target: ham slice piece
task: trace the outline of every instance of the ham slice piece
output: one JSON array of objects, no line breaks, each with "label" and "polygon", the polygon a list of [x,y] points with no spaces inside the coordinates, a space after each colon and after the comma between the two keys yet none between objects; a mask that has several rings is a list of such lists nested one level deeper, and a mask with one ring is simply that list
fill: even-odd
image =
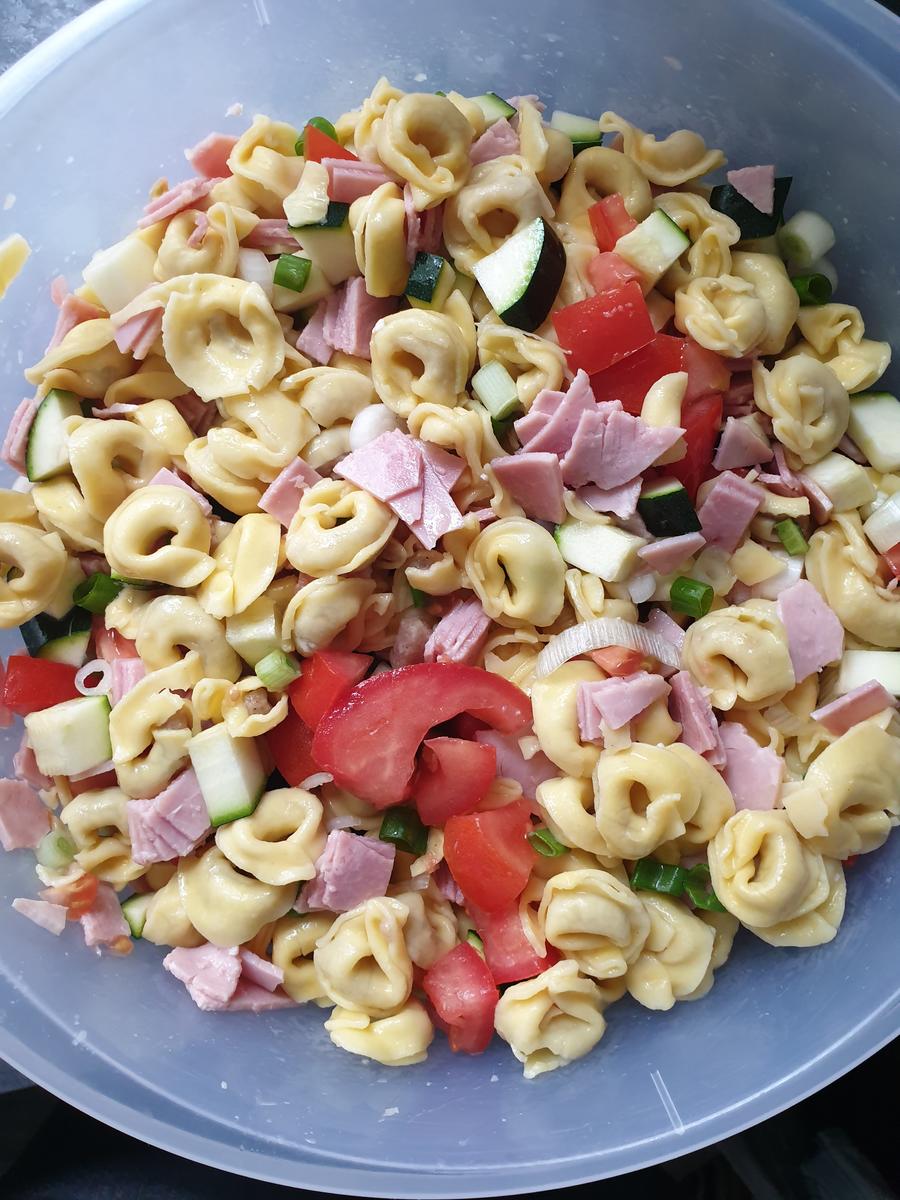
[{"label": "ham slice piece", "polygon": [[857,724],[889,708],[897,708],[897,700],[877,681],[872,680],[854,689],[828,704],[812,712],[811,716],[833,734],[839,737]]},{"label": "ham slice piece", "polygon": [[14,898],[11,906],[16,912],[30,920],[35,924],[57,936],[61,934],[66,925],[67,917],[67,910],[65,906],[41,900],[26,898]]},{"label": "ham slice piece", "polygon": [[243,240],[241,244],[245,248],[262,250],[268,253],[290,253],[296,250],[299,244],[297,239],[290,231],[289,224],[286,219],[273,218],[264,218],[259,220],[256,226]]},{"label": "ham slice piece", "polygon": [[177,487],[191,495],[203,512],[208,518],[212,513],[212,506],[206,496],[199,492],[174,471],[162,467],[148,482],[148,486],[157,485]]},{"label": "ham slice piece", "polygon": [[558,523],[565,519],[564,492],[560,463],[557,455],[549,452],[523,452],[494,459],[489,463],[498,480],[530,518]]},{"label": "ham slice piece", "polygon": [[184,152],[187,160],[193,169],[202,177],[216,180],[233,174],[227,162],[238,139],[233,136],[221,133],[211,132],[194,146]]},{"label": "ham slice piece", "polygon": [[774,201],[775,165],[758,165],[727,171],[727,182],[758,210],[769,215],[773,213]]},{"label": "ham slice piece", "polygon": [[167,971],[184,984],[198,1008],[205,1011],[215,1011],[224,1009],[235,994],[242,971],[242,963],[237,947],[222,948],[207,943],[198,947],[173,949],[163,960],[163,966]]},{"label": "ham slice piece", "polygon": [[253,982],[245,976],[241,977],[232,997],[224,1007],[225,1012],[250,1012],[257,1013],[295,1007],[297,1003],[286,995],[280,988],[272,991]]},{"label": "ham slice piece", "polygon": [[461,890],[452,875],[446,861],[441,861],[432,876],[439,891],[449,902],[461,905],[465,903],[465,899]]},{"label": "ham slice piece", "polygon": [[417,211],[414,204],[410,184],[404,186],[404,200],[407,229],[407,260],[413,264],[417,252],[438,253],[441,245],[443,222],[443,204],[439,205],[421,212]]},{"label": "ham slice piece", "polygon": [[39,770],[34,753],[27,740],[27,733],[23,733],[21,742],[13,758],[13,771],[16,778],[36,790],[49,789],[52,785],[52,780]]},{"label": "ham slice piece", "polygon": [[825,602],[815,587],[808,580],[800,580],[779,593],[776,603],[779,617],[787,632],[788,648],[796,679],[798,683],[840,658],[843,652],[844,630],[839,618]]},{"label": "ham slice piece", "polygon": [[679,427],[651,427],[640,419],[624,411],[619,401],[599,403],[581,415],[570,445],[562,460],[563,479],[568,486],[579,487],[592,483],[606,491],[631,482],[650,466],[658,457],[675,444],[685,431]]},{"label": "ham slice piece", "polygon": [[492,624],[491,620],[485,613],[479,600],[473,598],[457,601],[447,614],[436,625],[424,648],[424,662],[446,662],[473,665],[478,660]]},{"label": "ham slice piece", "polygon": [[401,616],[390,652],[390,665],[393,669],[425,661],[425,649],[432,632],[434,620],[421,609],[413,607],[406,610]]},{"label": "ham slice piece", "polygon": [[630,482],[611,489],[603,489],[591,484],[578,490],[578,497],[596,511],[612,513],[622,520],[627,520],[635,515],[641,488],[641,478],[636,478]]},{"label": "ham slice piece", "polygon": [[296,342],[296,347],[300,352],[321,365],[328,365],[334,349],[324,335],[324,328],[327,305],[327,301],[323,300],[319,302],[315,311],[301,332]]},{"label": "ham slice piece", "polygon": [[32,788],[21,780],[0,779],[0,845],[6,851],[25,848],[34,848],[50,828],[50,813]]},{"label": "ham slice piece", "polygon": [[530,451],[543,451],[562,456],[569,450],[582,416],[596,410],[596,403],[591,389],[589,376],[580,369],[565,393],[545,388],[539,392],[526,416],[518,419],[513,425],[523,447]]},{"label": "ham slice piece", "polygon": [[165,789],[153,798],[129,801],[127,808],[128,825],[133,860],[140,865],[172,860],[187,855],[209,833],[210,825],[208,812],[193,768],[188,768],[169,783]]},{"label": "ham slice piece", "polygon": [[40,401],[36,395],[21,401],[11,416],[0,450],[0,458],[18,474],[24,475],[26,470],[25,457],[29,433]]},{"label": "ham slice piece", "polygon": [[297,905],[297,911],[329,910],[335,912],[345,912],[371,898],[385,895],[393,867],[395,852],[394,845],[373,838],[359,837],[345,830],[333,830],[328,835],[324,849],[316,862],[316,877],[303,887]]},{"label": "ham slice piece", "polygon": [[78,325],[86,321],[105,317],[105,311],[96,305],[74,294],[64,296],[60,304],[60,309],[52,337],[47,347],[48,351],[59,345],[67,334]]},{"label": "ham slice piece", "polygon": [[627,676],[613,677],[600,681],[580,684],[577,696],[577,714],[582,740],[595,741],[601,739],[601,721],[611,729],[621,729],[657,700],[670,694],[670,686],[661,676],[644,671],[639,671]]},{"label": "ham slice piece", "polygon": [[122,914],[120,905],[115,891],[108,883],[100,883],[91,909],[79,918],[87,947],[110,945],[121,939],[130,937],[130,930]]},{"label": "ham slice piece", "polygon": [[490,125],[485,131],[472,145],[470,151],[470,159],[473,166],[489,161],[501,156],[518,154],[520,149],[519,137],[506,118],[501,118]]},{"label": "ham slice piece", "polygon": [[253,984],[263,988],[269,992],[274,992],[283,982],[283,971],[272,962],[242,947],[239,955],[241,963],[243,978]]},{"label": "ham slice piece", "polygon": [[737,417],[728,415],[713,461],[713,466],[720,471],[736,468],[753,466],[769,461],[772,454],[772,448],[757,418],[751,415]]},{"label": "ham slice piece", "polygon": [[638,549],[638,555],[655,571],[663,575],[669,574],[679,568],[686,560],[699,552],[706,544],[706,539],[701,532],[691,532],[650,543]]},{"label": "ham slice piece", "polygon": [[560,769],[540,750],[527,760],[521,750],[518,738],[514,735],[506,735],[492,729],[477,730],[474,735],[474,741],[493,747],[496,753],[496,776],[513,780],[521,786],[524,796],[530,800],[535,800],[537,787],[542,783],[560,775]]},{"label": "ham slice piece", "polygon": [[172,403],[190,428],[199,437],[204,437],[218,416],[218,412],[215,403],[204,401],[192,391],[173,399]]},{"label": "ham slice piece", "polygon": [[126,638],[116,630],[109,630],[105,627],[103,615],[101,614],[94,618],[92,629],[97,657],[106,662],[112,662],[121,658],[139,658],[135,642]]},{"label": "ham slice piece", "polygon": [[91,412],[92,417],[96,419],[103,420],[115,419],[128,417],[139,409],[140,405],[128,403],[118,403],[107,407],[92,407]]},{"label": "ham slice piece", "polygon": [[719,729],[720,738],[725,751],[724,778],[732,794],[737,809],[770,810],[774,808],[779,797],[784,769],[784,760],[770,748],[761,746],[750,736],[743,725],[735,722],[724,722]]},{"label": "ham slice piece", "polygon": [[143,679],[147,673],[146,669],[141,659],[136,658],[120,658],[112,660],[109,665],[110,669],[110,691],[109,696],[111,705],[115,705]]},{"label": "ham slice piece", "polygon": [[325,340],[332,349],[369,360],[371,335],[375,325],[382,318],[396,311],[399,301],[394,297],[378,298],[370,296],[366,291],[364,278],[356,276],[347,281],[330,295],[326,301],[322,333]]},{"label": "ham slice piece", "polygon": [[68,287],[66,279],[64,275],[58,275],[51,281],[50,288],[50,295],[52,303],[58,307],[61,306],[68,293]]},{"label": "ham slice piece", "polygon": [[146,228],[160,221],[165,220],[190,207],[207,196],[210,191],[217,183],[221,182],[221,178],[195,178],[178,183],[159,196],[151,200],[144,208],[144,214],[137,223],[138,228]]},{"label": "ham slice piece", "polygon": [[136,360],[144,360],[161,334],[164,311],[163,306],[157,306],[135,315],[116,327],[114,334],[115,343],[122,353],[131,353]]},{"label": "ham slice piece", "polygon": [[716,719],[708,700],[689,672],[681,670],[671,677],[673,717],[682,725],[682,739],[685,744],[717,767],[724,765],[725,754]]},{"label": "ham slice piece", "polygon": [[321,162],[328,174],[328,195],[331,200],[342,203],[351,203],[361,197],[369,195],[380,186],[393,180],[392,176],[378,163],[330,158],[323,158]]},{"label": "ham slice piece", "polygon": [[298,508],[301,495],[305,490],[321,480],[322,476],[302,459],[298,458],[283,469],[262,494],[259,504],[260,509],[275,517],[283,526],[288,527]]},{"label": "ham slice piece", "polygon": [[209,218],[205,212],[198,212],[195,227],[187,240],[187,245],[193,248],[199,248],[205,239],[209,226]]},{"label": "ham slice piece", "polygon": [[717,478],[698,513],[703,533],[708,544],[719,548],[729,554],[734,552],[760,508],[763,498],[759,488],[732,472],[725,472]]}]

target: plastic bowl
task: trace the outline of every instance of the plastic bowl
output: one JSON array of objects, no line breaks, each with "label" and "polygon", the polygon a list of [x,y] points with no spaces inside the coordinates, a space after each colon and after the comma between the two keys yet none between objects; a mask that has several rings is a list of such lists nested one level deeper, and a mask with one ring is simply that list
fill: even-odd
[{"label": "plastic bowl", "polygon": [[[4,412],[23,394],[20,367],[38,359],[53,323],[47,285],[59,271],[73,278],[93,250],[125,234],[156,176],[185,177],[183,150],[210,129],[243,129],[224,112],[234,102],[296,122],[314,113],[335,114],[361,100],[381,73],[407,88],[539,93],[554,105],[576,112],[618,111],[654,130],[695,127],[739,164],[774,161],[795,177],[791,205],[821,208],[836,226],[842,298],[861,305],[877,336],[887,336],[897,304],[900,228],[890,209],[890,188],[900,173],[899,23],[873,3],[754,0],[610,0],[601,8],[591,0],[457,0],[451,5],[359,0],[126,0],[109,0],[51,39],[0,81],[0,154],[13,206],[0,212],[0,236],[19,228],[36,251],[4,304],[0,334]],[[630,1171],[719,1140],[799,1100],[872,1053],[900,1028],[900,960],[898,956],[900,837],[850,870],[847,915],[835,943],[812,951],[773,950],[745,934],[710,995],[662,1016],[625,1001],[613,1008],[600,1050],[574,1065],[528,1083],[504,1044],[479,1058],[453,1057],[441,1039],[421,1067],[394,1072],[332,1049],[318,1008],[255,1017],[202,1015],[161,967],[160,950],[140,943],[129,960],[94,957],[70,928],[57,943],[9,910],[13,896],[35,894],[30,854],[9,854],[0,867],[0,1056],[78,1107],[146,1141],[231,1171],[329,1192],[420,1198],[533,1192]],[[8,764],[19,732],[7,731],[0,750]],[[0,643],[5,655],[18,641],[11,632]]]}]

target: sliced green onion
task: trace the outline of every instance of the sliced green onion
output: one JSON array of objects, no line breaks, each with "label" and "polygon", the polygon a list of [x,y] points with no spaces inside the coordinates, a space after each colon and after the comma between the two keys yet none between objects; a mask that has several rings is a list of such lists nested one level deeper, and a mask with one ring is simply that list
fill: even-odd
[{"label": "sliced green onion", "polygon": [[660,863],[652,858],[642,858],[635,863],[630,882],[633,890],[649,890],[677,897],[683,894],[689,873],[682,867]]},{"label": "sliced green onion", "polygon": [[472,946],[481,957],[484,958],[484,944],[482,939],[475,930],[469,930],[466,936],[465,941]]},{"label": "sliced green onion", "polygon": [[75,605],[94,613],[104,612],[108,605],[126,585],[124,581],[117,579],[103,573],[98,572],[93,574],[77,585],[73,592],[72,598]]},{"label": "sliced green onion", "polygon": [[279,256],[275,266],[274,277],[274,284],[296,292],[303,292],[307,285],[311,269],[311,261],[294,254],[284,253]]},{"label": "sliced green onion", "polygon": [[280,650],[273,650],[257,662],[255,669],[257,677],[267,690],[274,691],[282,690],[300,675],[300,669],[295,659]]},{"label": "sliced green onion", "polygon": [[506,368],[499,360],[491,360],[480,368],[472,377],[471,388],[477,398],[488,410],[493,420],[504,421],[521,410],[521,406],[515,381]]},{"label": "sliced green onion", "polygon": [[503,420],[497,420],[491,417],[492,429],[495,437],[505,449],[509,449],[509,439],[514,433],[514,423],[517,418],[515,415]]},{"label": "sliced green onion", "polygon": [[54,830],[47,833],[39,842],[35,851],[38,863],[46,869],[55,870],[62,870],[72,862],[76,851],[75,845],[65,834],[58,830]]},{"label": "sliced green onion", "polygon": [[790,280],[799,296],[801,306],[816,306],[824,304],[830,300],[832,293],[832,283],[824,274],[814,273],[803,275],[793,276]]},{"label": "sliced green onion", "polygon": [[336,141],[338,140],[336,130],[332,123],[323,117],[317,116],[309,119],[304,126],[304,131],[297,140],[295,144],[295,152],[297,156],[302,156],[305,152],[305,129],[308,125],[314,127]]},{"label": "sliced green onion", "polygon": [[425,852],[427,844],[427,830],[413,808],[402,806],[388,810],[384,815],[379,832],[380,840],[394,844],[397,848],[418,856]]},{"label": "sliced green onion", "polygon": [[670,591],[670,601],[672,608],[676,611],[695,618],[704,617],[710,610],[714,596],[714,592],[711,585],[689,577],[678,577],[673,581]]},{"label": "sliced green onion", "polygon": [[789,262],[803,269],[810,269],[814,262],[828,253],[835,243],[835,235],[832,227],[826,219],[816,212],[804,210],[793,215],[776,233],[777,243],[782,256]]},{"label": "sliced green onion", "polygon": [[539,828],[528,834],[528,840],[534,849],[541,855],[547,857],[557,857],[566,853],[567,849],[547,828]]},{"label": "sliced green onion", "polygon": [[426,606],[430,598],[428,594],[410,585],[410,590],[412,597],[412,603],[414,607],[421,608]]},{"label": "sliced green onion", "polygon": [[684,887],[684,891],[695,906],[706,911],[725,912],[725,908],[716,896],[711,884],[709,866],[703,862],[696,865],[688,872]]},{"label": "sliced green onion", "polygon": [[808,544],[796,521],[789,517],[774,524],[774,531],[789,555],[796,556],[801,556],[806,554],[809,548]]}]

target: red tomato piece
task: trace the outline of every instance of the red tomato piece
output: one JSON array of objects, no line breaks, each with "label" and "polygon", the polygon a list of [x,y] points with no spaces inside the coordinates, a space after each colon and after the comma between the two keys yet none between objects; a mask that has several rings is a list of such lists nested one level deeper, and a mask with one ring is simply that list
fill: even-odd
[{"label": "red tomato piece", "polygon": [[359,161],[356,155],[346,149],[324,132],[315,126],[309,124],[305,127],[304,136],[304,155],[307,160],[319,162],[324,158],[335,158],[352,161]]},{"label": "red tomato piece", "polygon": [[683,365],[675,370],[685,370],[688,374],[688,384],[684,399],[688,403],[714,392],[724,393],[729,387],[731,379],[731,371],[726,360],[712,351],[687,338],[683,340]]},{"label": "red tomato piece", "polygon": [[591,375],[603,371],[629,356],[653,340],[655,333],[640,286],[637,282],[631,281],[617,289],[572,304],[552,314],[551,318],[561,347],[569,352],[568,365],[574,370],[582,369]]},{"label": "red tomato piece", "polygon": [[531,805],[522,798],[498,809],[450,817],[445,824],[444,855],[451,874],[468,901],[487,911],[496,911],[515,899],[525,887],[536,857],[536,853],[525,838],[531,827]]},{"label": "red tomato piece", "polygon": [[338,785],[381,809],[404,801],[414,774],[419,747],[430,730],[465,711],[505,733],[516,733],[531,722],[531,703],[521,690],[498,676],[478,668],[448,663],[418,664],[376,674],[358,684],[318,723],[313,744],[313,754],[321,770],[331,773]]},{"label": "red tomato piece", "polygon": [[5,678],[3,684],[2,704],[15,713],[23,716],[36,711],[46,709],[68,700],[79,698],[81,694],[75,686],[76,668],[67,664],[21,655],[11,655],[7,663]]},{"label": "red tomato piece", "polygon": [[590,382],[597,401],[619,400],[626,411],[635,416],[639,415],[647,392],[654,383],[665,375],[683,370],[684,338],[657,333],[651,342],[615,365],[593,376]]},{"label": "red tomato piece", "polygon": [[96,656],[108,662],[123,658],[135,658],[139,656],[135,642],[126,638],[116,630],[106,628],[103,615],[99,614],[93,618],[92,627]]},{"label": "red tomato piece", "polygon": [[560,954],[548,944],[546,953],[542,958],[527,939],[516,903],[510,903],[495,912],[487,912],[467,903],[467,909],[484,944],[485,960],[497,985],[532,978],[560,960]]},{"label": "red tomato piece", "polygon": [[883,553],[882,557],[889,567],[891,572],[895,578],[900,578],[900,542]]},{"label": "red tomato piece", "polygon": [[683,405],[681,421],[684,428],[687,453],[684,459],[666,466],[666,472],[682,482],[693,501],[702,482],[714,474],[712,460],[723,416],[723,401],[721,395],[711,394],[692,403]]},{"label": "red tomato piece", "polygon": [[603,198],[588,209],[588,215],[599,251],[612,251],[619,238],[636,228],[637,222],[628,214],[622,194],[615,193]]},{"label": "red tomato piece", "polygon": [[433,1009],[436,1024],[447,1033],[452,1051],[473,1054],[483,1053],[490,1042],[494,1032],[494,1013],[500,993],[485,961],[469,943],[460,943],[440,958],[424,975],[423,986]]},{"label": "red tomato piece", "polygon": [[412,793],[421,820],[428,826],[441,826],[449,817],[471,812],[486,793],[496,774],[496,749],[492,746],[451,737],[438,737],[425,740],[417,772],[412,785]]},{"label": "red tomato piece", "polygon": [[290,786],[295,787],[312,774],[316,774],[322,769],[314,759],[312,751],[313,733],[295,713],[289,710],[286,718],[264,736],[265,743],[278,770]]},{"label": "red tomato piece", "polygon": [[644,656],[640,650],[619,646],[610,646],[597,650],[591,651],[589,656],[595,663],[599,667],[611,676],[627,676],[639,670],[644,660]]},{"label": "red tomato piece", "polygon": [[329,651],[319,651],[303,664],[301,676],[290,684],[287,690],[291,705],[299,716],[311,729],[315,729],[322,717],[350,688],[364,677],[372,662],[371,656],[347,652]]},{"label": "red tomato piece", "polygon": [[615,252],[602,252],[589,262],[587,269],[588,278],[597,293],[616,290],[629,281],[634,280],[640,282],[641,276],[640,271]]},{"label": "red tomato piece", "polygon": [[67,907],[67,920],[76,920],[91,909],[96,899],[98,888],[98,879],[88,872],[68,883],[43,889],[40,894],[45,901]]}]

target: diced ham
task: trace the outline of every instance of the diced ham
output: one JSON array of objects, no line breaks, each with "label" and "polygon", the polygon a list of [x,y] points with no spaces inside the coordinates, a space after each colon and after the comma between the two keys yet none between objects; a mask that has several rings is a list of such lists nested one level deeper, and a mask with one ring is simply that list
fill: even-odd
[{"label": "diced ham", "polygon": [[323,336],[334,350],[370,360],[370,341],[375,324],[384,317],[396,311],[398,304],[396,297],[376,298],[367,293],[364,279],[360,276],[353,276],[327,298],[323,327]]},{"label": "diced ham", "polygon": [[787,633],[788,649],[797,682],[802,681],[828,664],[837,661],[843,653],[844,631],[840,620],[813,585],[808,580],[800,580],[778,594],[776,603],[779,617]]},{"label": "diced ham", "polygon": [[160,307],[154,307],[132,317],[115,329],[114,340],[121,353],[131,353],[136,360],[144,360],[161,334],[164,309]]},{"label": "diced ham", "polygon": [[298,337],[296,343],[296,347],[300,352],[321,365],[327,365],[333,353],[333,348],[324,335],[325,316],[328,304],[326,300],[322,300]]},{"label": "diced ham", "polygon": [[57,936],[61,934],[67,922],[67,910],[65,906],[41,900],[36,900],[28,898],[15,898],[12,902],[12,908],[18,913],[42,928]]},{"label": "diced ham", "polygon": [[49,789],[52,785],[52,780],[46,776],[39,770],[34,752],[28,743],[27,733],[23,733],[19,747],[13,757],[13,771],[16,778],[36,790]]},{"label": "diced ham", "polygon": [[148,481],[148,486],[157,485],[177,487],[186,492],[192,497],[208,518],[212,513],[212,507],[206,496],[199,492],[178,474],[170,469],[162,468]]},{"label": "diced ham", "polygon": [[305,490],[321,480],[322,476],[299,457],[280,472],[263,493],[259,502],[259,508],[277,518],[283,526],[288,527],[299,506],[301,495]]},{"label": "diced ham", "polygon": [[185,150],[185,157],[193,169],[202,177],[216,180],[233,174],[227,162],[238,140],[235,136],[212,132],[190,149]]},{"label": "diced ham", "polygon": [[724,766],[725,754],[716,719],[708,700],[690,673],[681,670],[671,677],[670,682],[672,690],[671,700],[674,718],[682,725],[682,740],[686,745],[705,758],[714,766]]},{"label": "diced ham", "polygon": [[736,722],[724,722],[719,729],[720,738],[725,751],[724,778],[731,792],[738,810],[770,810],[774,808],[779,797],[784,769],[784,760],[769,747],[760,746],[748,733],[744,726]]},{"label": "diced ham", "polygon": [[78,325],[89,320],[98,319],[105,316],[105,311],[96,305],[74,294],[66,295],[62,301],[53,334],[47,347],[48,351],[58,346],[69,332]]},{"label": "diced ham", "polygon": [[141,405],[128,403],[117,403],[107,407],[92,407],[91,414],[94,419],[104,420],[113,419],[123,419],[138,411]]},{"label": "diced ham", "polygon": [[546,106],[536,94],[528,94],[520,96],[514,96],[507,98],[507,103],[513,107],[518,109],[523,102],[529,102],[542,114],[545,110]]},{"label": "diced ham", "polygon": [[458,483],[466,468],[465,462],[455,454],[449,452],[431,442],[423,441],[420,444],[420,452],[423,456],[425,462],[431,467],[442,486],[449,491]]},{"label": "diced ham", "polygon": [[209,218],[205,212],[198,212],[195,227],[191,233],[187,240],[187,245],[193,248],[199,248],[203,243],[209,228]]},{"label": "diced ham", "polygon": [[432,877],[441,895],[452,903],[460,905],[464,905],[465,899],[461,890],[452,875],[446,861],[442,861],[437,867]]},{"label": "diced ham", "polygon": [[328,196],[333,201],[349,204],[361,197],[369,195],[380,186],[392,181],[393,177],[378,163],[331,158],[323,158],[321,162],[328,174]]},{"label": "diced ham", "polygon": [[638,554],[652,569],[662,575],[669,574],[679,568],[686,560],[699,552],[706,544],[706,539],[701,532],[692,532],[651,542],[639,549]]},{"label": "diced ham", "polygon": [[535,800],[537,787],[542,783],[560,775],[560,771],[542,751],[538,751],[531,758],[525,759],[517,736],[504,734],[492,729],[476,730],[474,737],[474,741],[493,747],[496,753],[496,777],[510,779],[519,784],[526,798],[530,800]]},{"label": "diced ham", "polygon": [[530,451],[545,451],[561,456],[569,450],[582,416],[595,411],[596,406],[588,375],[580,369],[566,392],[543,389],[535,399],[528,414],[514,423],[515,431],[524,448]]},{"label": "diced ham", "polygon": [[492,624],[491,620],[484,611],[480,601],[474,598],[457,601],[447,614],[436,625],[424,648],[424,662],[446,662],[473,665],[479,658]]},{"label": "diced ham", "polygon": [[601,738],[601,721],[611,729],[621,729],[658,699],[667,696],[671,690],[669,685],[661,676],[644,671],[639,671],[627,676],[613,677],[600,681],[580,684],[577,696],[577,713],[582,739],[586,741],[595,741]]},{"label": "diced ham", "polygon": [[50,295],[52,303],[59,308],[69,293],[67,282],[65,276],[59,274],[51,281],[50,288]]},{"label": "diced ham", "polygon": [[25,460],[28,438],[35,414],[40,404],[40,400],[36,395],[21,401],[10,418],[0,450],[0,458],[18,474],[24,475],[26,470]]},{"label": "diced ham", "polygon": [[112,662],[120,658],[139,658],[135,642],[126,638],[116,630],[109,629],[105,627],[103,614],[99,614],[93,621],[92,627],[96,656],[107,662]]},{"label": "diced ham", "polygon": [[128,829],[132,848],[132,860],[141,865],[171,860],[188,855],[210,830],[209,814],[193,769],[188,768],[171,781],[157,796],[148,799],[130,800],[127,806]]},{"label": "diced ham", "polygon": [[733,375],[729,386],[723,396],[723,413],[726,418],[730,416],[739,417],[753,414],[755,409],[754,400],[754,386],[751,373],[747,372]]},{"label": "diced ham", "polygon": [[856,444],[846,433],[841,439],[836,447],[836,451],[845,455],[860,465],[865,465],[868,461],[863,453]]},{"label": "diced ham", "polygon": [[811,717],[820,723],[832,734],[840,736],[857,724],[889,708],[897,708],[897,700],[877,681],[871,680],[812,712]]},{"label": "diced ham", "polygon": [[85,552],[77,555],[82,569],[87,576],[96,573],[111,574],[111,568],[107,559],[101,554],[93,552]]},{"label": "diced ham", "polygon": [[110,690],[109,697],[111,705],[118,704],[148,673],[140,658],[119,658],[110,661]]},{"label": "diced ham", "polygon": [[801,472],[797,476],[803,493],[809,500],[813,514],[818,524],[824,524],[829,520],[833,511],[833,505],[830,499],[808,474]]},{"label": "diced ham", "polygon": [[407,232],[407,258],[410,263],[414,262],[417,252],[438,253],[441,244],[443,225],[443,204],[428,209],[420,213],[416,210],[413,200],[411,186],[407,183],[404,188],[404,198]]},{"label": "diced ham", "polygon": [[0,779],[0,845],[6,851],[24,848],[34,848],[50,828],[50,813],[32,788],[22,780]]},{"label": "diced ham", "polygon": [[520,147],[519,137],[506,118],[500,118],[487,128],[483,134],[470,147],[470,159],[473,166],[489,161],[502,156],[518,154]]},{"label": "diced ham", "polygon": [[221,178],[195,178],[178,183],[159,196],[151,200],[144,208],[144,214],[137,223],[138,228],[146,228],[160,221],[168,219],[206,197],[210,191],[217,183],[221,182]]},{"label": "diced ham", "polygon": [[269,992],[274,992],[283,982],[283,970],[268,960],[244,948],[240,949],[240,958],[243,978]]},{"label": "diced ham", "polygon": [[721,549],[729,554],[734,552],[761,506],[763,497],[758,487],[731,472],[724,472],[717,479],[698,512],[703,534],[708,544]]},{"label": "diced ham", "polygon": [[564,492],[560,463],[557,455],[549,452],[525,452],[493,459],[490,464],[498,480],[530,518],[558,523],[565,519]]},{"label": "diced ham", "polygon": [[198,947],[181,947],[171,950],[163,960],[163,967],[177,979],[186,985],[188,991],[198,1008],[205,1011],[223,1010],[235,994],[242,972],[242,963],[237,947],[223,948],[206,943]]},{"label": "diced ham", "polygon": [[414,607],[406,610],[401,616],[390,652],[390,666],[395,669],[424,661],[425,649],[432,632],[434,621],[423,609]]},{"label": "diced ham", "polygon": [[647,630],[664,638],[680,650],[683,646],[685,638],[685,632],[662,608],[654,607],[643,625]]},{"label": "diced ham", "polygon": [[123,916],[118,898],[113,888],[108,883],[100,883],[92,907],[79,918],[82,928],[86,945],[90,947],[114,944],[121,938],[129,938],[130,930]]},{"label": "diced ham", "polygon": [[299,244],[297,239],[290,231],[289,224],[286,219],[273,218],[262,218],[240,244],[247,249],[257,249],[270,253],[290,253],[296,250]]},{"label": "diced ham", "polygon": [[724,429],[713,460],[713,466],[719,471],[742,467],[750,467],[769,461],[773,452],[756,416],[751,415],[737,417],[733,416],[726,417]]},{"label": "diced ham", "polygon": [[218,416],[218,411],[215,403],[204,401],[192,391],[173,399],[172,403],[187,424],[197,437],[204,437]]},{"label": "diced ham", "polygon": [[651,427],[640,419],[624,411],[619,400],[598,404],[581,415],[570,445],[562,460],[563,479],[568,486],[579,487],[592,483],[602,489],[609,490],[630,482],[655,462],[658,457],[675,444],[685,431],[679,427]]},{"label": "diced ham", "polygon": [[368,899],[385,895],[393,867],[395,852],[394,845],[373,838],[359,837],[345,830],[333,830],[328,835],[324,849],[316,862],[316,877],[303,887],[298,902],[298,911],[329,910],[335,912],[348,911]]},{"label": "diced ham", "polygon": [[728,171],[726,176],[729,184],[753,206],[759,211],[769,215],[773,214],[774,202],[775,170],[774,164],[746,167]]},{"label": "diced ham", "polygon": [[633,517],[637,510],[637,504],[641,488],[641,478],[636,478],[630,482],[610,489],[603,489],[591,484],[578,490],[578,497],[596,512],[609,512],[623,520]]},{"label": "diced ham", "polygon": [[272,991],[260,986],[244,976],[239,981],[233,995],[224,1007],[223,1011],[232,1012],[251,1012],[256,1013],[296,1007],[296,1002],[279,989]]}]

